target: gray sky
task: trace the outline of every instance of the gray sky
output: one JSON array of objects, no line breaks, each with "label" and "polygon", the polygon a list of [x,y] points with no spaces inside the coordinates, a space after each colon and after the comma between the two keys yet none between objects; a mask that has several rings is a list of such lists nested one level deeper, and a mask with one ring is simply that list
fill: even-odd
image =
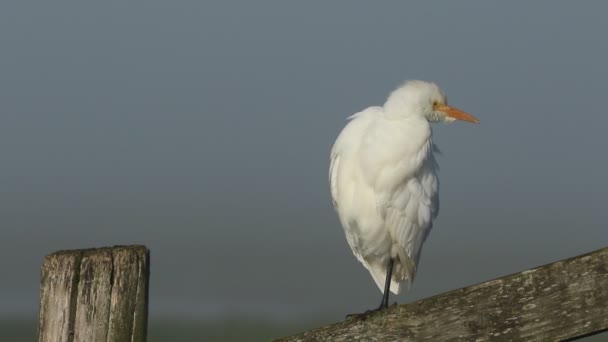
[{"label": "gray sky", "polygon": [[0,155],[3,161],[0,170],[0,267],[5,275],[0,283],[0,317],[37,313],[39,267],[44,255],[59,249],[141,243],[152,249],[151,315],[202,317],[263,314],[269,317],[295,317],[321,314],[335,318],[378,305],[381,295],[370,276],[351,254],[331,205],[327,183],[328,153],[347,116],[368,106],[382,104],[389,92],[405,79],[435,80],[447,93],[450,103],[479,117],[482,125],[455,124],[435,127],[435,140],[441,149],[441,213],[423,250],[418,277],[411,292],[396,299],[404,302],[479,282],[608,245],[606,198],[608,192],[606,147],[608,56],[606,2],[500,2],[481,1],[405,4],[362,1],[311,2],[211,2],[154,0],[143,2],[1,2],[0,7]]}]

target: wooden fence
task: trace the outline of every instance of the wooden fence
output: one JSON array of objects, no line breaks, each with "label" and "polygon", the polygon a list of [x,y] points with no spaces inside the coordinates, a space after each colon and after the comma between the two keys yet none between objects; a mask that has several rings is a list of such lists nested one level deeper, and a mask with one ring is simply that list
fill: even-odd
[{"label": "wooden fence", "polygon": [[[421,300],[410,304],[398,305],[372,315],[364,320],[350,319],[279,340],[278,341],[526,341],[547,341],[570,340],[608,330],[608,248]],[[149,252],[144,246],[115,246],[117,247],[56,252],[46,257],[42,269],[39,323],[39,341],[49,342],[100,341],[146,341],[148,302]]]}]

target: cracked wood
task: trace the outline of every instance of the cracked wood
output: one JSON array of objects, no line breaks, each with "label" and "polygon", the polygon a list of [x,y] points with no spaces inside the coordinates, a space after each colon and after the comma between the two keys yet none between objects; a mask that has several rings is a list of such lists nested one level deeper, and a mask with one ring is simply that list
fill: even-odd
[{"label": "cracked wood", "polygon": [[117,246],[107,248],[61,251],[46,256],[41,273],[40,310],[39,315],[39,342],[110,341],[131,341],[138,342],[146,340],[148,301],[149,253],[145,246]]}]

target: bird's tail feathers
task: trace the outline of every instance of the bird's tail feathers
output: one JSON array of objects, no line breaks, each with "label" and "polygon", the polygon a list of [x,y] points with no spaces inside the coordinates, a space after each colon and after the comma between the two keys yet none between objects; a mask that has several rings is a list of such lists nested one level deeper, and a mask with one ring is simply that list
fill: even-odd
[{"label": "bird's tail feathers", "polygon": [[400,248],[397,250],[398,258],[395,263],[395,267],[394,272],[396,278],[402,281],[407,279],[408,290],[414,280],[416,273],[416,263],[408,256],[403,248]]}]

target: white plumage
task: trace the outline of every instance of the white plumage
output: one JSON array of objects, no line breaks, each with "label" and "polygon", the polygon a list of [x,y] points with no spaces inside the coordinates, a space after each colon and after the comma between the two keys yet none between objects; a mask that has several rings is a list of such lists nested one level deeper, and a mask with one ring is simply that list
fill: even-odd
[{"label": "white plumage", "polygon": [[[370,273],[380,290],[384,290],[389,260],[394,259],[390,291],[398,295],[404,282],[409,285],[414,280],[422,246],[439,211],[439,190],[438,167],[434,157],[435,147],[433,143],[430,122],[451,121],[458,119],[478,123],[477,118],[447,105],[445,94],[433,83],[418,81],[408,81],[393,92],[382,107],[371,107],[351,116],[332,148],[329,178],[333,203],[345,232],[347,240],[354,254]],[[387,303],[389,293],[385,293]]]}]

